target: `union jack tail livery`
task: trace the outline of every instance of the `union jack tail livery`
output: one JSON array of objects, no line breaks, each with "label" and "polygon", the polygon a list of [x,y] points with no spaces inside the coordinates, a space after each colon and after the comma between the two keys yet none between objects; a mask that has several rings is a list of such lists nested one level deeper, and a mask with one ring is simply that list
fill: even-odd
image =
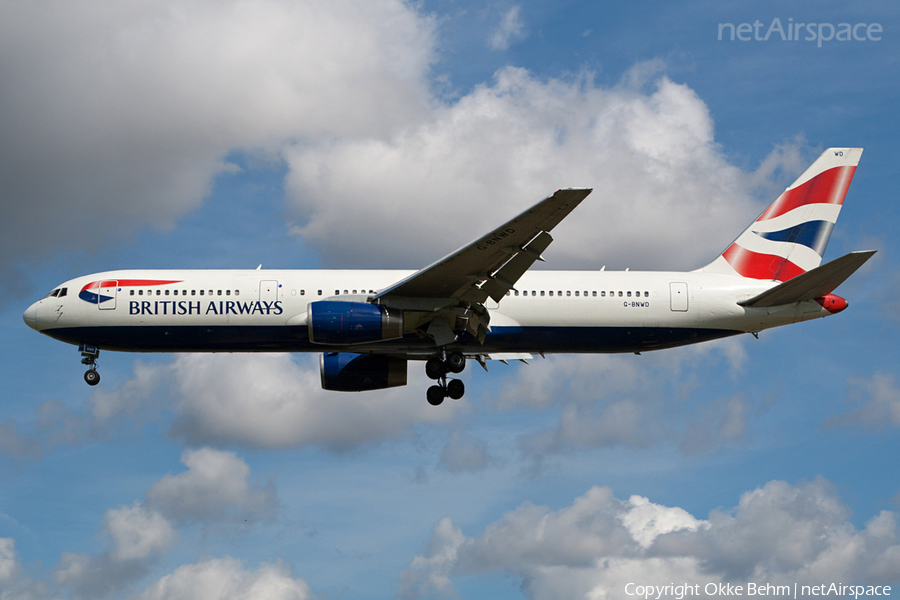
[{"label": "union jack tail livery", "polygon": [[737,274],[746,278],[784,282],[819,266],[833,228],[839,215],[845,196],[861,156],[863,148],[829,148],[790,186],[715,260],[700,271],[712,273]]}]

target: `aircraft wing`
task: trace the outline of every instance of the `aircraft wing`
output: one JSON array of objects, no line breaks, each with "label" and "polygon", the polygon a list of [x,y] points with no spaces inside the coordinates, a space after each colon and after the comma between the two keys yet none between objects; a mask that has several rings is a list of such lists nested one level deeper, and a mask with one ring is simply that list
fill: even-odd
[{"label": "aircraft wing", "polygon": [[769,307],[818,298],[827,295],[833,291],[867,261],[877,251],[861,251],[850,253],[786,281],[752,298],[738,303],[739,305],[747,307]]},{"label": "aircraft wing", "polygon": [[378,292],[374,299],[376,303],[408,309],[434,310],[462,302],[484,303],[488,297],[498,302],[536,260],[542,260],[540,256],[553,239],[548,232],[567,216],[592,190],[588,189],[564,189],[557,192],[498,228],[401,281]]}]

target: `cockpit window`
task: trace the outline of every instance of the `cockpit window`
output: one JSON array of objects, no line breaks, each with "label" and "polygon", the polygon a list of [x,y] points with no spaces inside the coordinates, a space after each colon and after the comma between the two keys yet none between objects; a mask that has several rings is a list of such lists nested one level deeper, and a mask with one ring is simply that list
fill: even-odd
[{"label": "cockpit window", "polygon": [[49,293],[44,297],[46,298],[52,297],[56,297],[59,295],[60,289],[55,289]]},{"label": "cockpit window", "polygon": [[67,294],[67,288],[61,288],[59,291],[58,297],[61,298],[66,296]]}]

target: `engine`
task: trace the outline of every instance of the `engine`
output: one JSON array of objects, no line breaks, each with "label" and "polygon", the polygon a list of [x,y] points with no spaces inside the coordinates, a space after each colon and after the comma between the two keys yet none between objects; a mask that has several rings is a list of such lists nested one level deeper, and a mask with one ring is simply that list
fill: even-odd
[{"label": "engine", "polygon": [[373,355],[341,352],[321,354],[320,367],[322,388],[326,390],[339,391],[366,391],[407,385],[407,360],[380,355]]},{"label": "engine", "polygon": [[403,338],[403,314],[400,310],[362,302],[346,302],[325,300],[308,304],[308,327],[310,341],[314,343],[342,345]]}]

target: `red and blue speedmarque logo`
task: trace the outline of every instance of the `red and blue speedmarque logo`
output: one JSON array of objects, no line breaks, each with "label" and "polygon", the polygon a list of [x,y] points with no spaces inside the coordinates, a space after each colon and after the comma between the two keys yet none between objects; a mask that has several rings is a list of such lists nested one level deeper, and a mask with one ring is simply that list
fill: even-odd
[{"label": "red and blue speedmarque logo", "polygon": [[183,280],[156,280],[127,279],[123,280],[104,280],[92,282],[85,285],[77,296],[81,299],[92,304],[99,304],[113,299],[113,296],[100,294],[101,290],[113,290],[122,291],[122,288],[129,287],[143,287],[179,283]]}]

